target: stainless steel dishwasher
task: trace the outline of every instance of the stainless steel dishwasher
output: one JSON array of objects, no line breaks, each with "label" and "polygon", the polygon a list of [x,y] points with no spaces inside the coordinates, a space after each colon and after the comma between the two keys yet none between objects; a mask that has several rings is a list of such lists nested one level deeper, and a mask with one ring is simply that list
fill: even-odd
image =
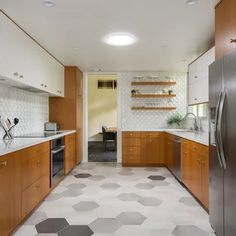
[{"label": "stainless steel dishwasher", "polygon": [[173,145],[173,173],[177,179],[181,182],[181,138],[177,136],[174,136]]}]

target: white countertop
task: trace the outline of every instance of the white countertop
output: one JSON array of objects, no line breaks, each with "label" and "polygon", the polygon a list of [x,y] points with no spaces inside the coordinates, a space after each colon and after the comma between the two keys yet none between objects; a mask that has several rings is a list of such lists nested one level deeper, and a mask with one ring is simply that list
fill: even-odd
[{"label": "white countertop", "polygon": [[127,131],[136,132],[134,131],[141,132],[146,132],[144,131],[151,132],[166,132],[183,138],[199,143],[204,145],[209,146],[209,134],[206,132],[199,132],[187,131],[184,129],[168,129],[162,128],[164,129],[157,129],[139,130],[122,130],[123,132]]},{"label": "white countertop", "polygon": [[74,130],[66,130],[64,131],[60,131],[61,133],[49,137],[37,138],[15,138],[12,140],[5,140],[1,139],[0,142],[0,156],[8,154],[13,152],[18,151],[25,148],[45,142],[67,135],[77,132]]}]

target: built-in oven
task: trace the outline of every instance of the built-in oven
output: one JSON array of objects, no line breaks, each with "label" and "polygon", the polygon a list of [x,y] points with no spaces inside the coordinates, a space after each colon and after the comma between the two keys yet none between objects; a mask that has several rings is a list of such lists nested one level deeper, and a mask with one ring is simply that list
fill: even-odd
[{"label": "built-in oven", "polygon": [[65,148],[65,142],[64,137],[59,137],[61,138],[53,139],[51,142],[51,187],[53,187],[63,178],[64,174],[64,166]]}]

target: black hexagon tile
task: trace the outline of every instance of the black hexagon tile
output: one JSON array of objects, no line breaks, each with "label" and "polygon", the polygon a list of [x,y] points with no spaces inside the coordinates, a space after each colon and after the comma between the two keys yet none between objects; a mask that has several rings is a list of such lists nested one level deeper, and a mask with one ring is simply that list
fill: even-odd
[{"label": "black hexagon tile", "polygon": [[49,218],[41,222],[35,226],[38,233],[57,233],[68,226],[70,226],[69,225],[65,218]]}]

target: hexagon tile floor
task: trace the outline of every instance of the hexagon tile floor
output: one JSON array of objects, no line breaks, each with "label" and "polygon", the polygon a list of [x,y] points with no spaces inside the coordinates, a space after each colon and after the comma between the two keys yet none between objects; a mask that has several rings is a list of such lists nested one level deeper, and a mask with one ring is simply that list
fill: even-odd
[{"label": "hexagon tile floor", "polygon": [[27,221],[18,230],[14,235],[19,236],[109,236],[178,236],[203,236],[214,235],[209,223],[209,219],[208,215],[191,196],[175,179],[166,168],[122,168],[119,164],[103,163],[89,163],[80,165],[73,170],[70,175],[61,182]]}]

